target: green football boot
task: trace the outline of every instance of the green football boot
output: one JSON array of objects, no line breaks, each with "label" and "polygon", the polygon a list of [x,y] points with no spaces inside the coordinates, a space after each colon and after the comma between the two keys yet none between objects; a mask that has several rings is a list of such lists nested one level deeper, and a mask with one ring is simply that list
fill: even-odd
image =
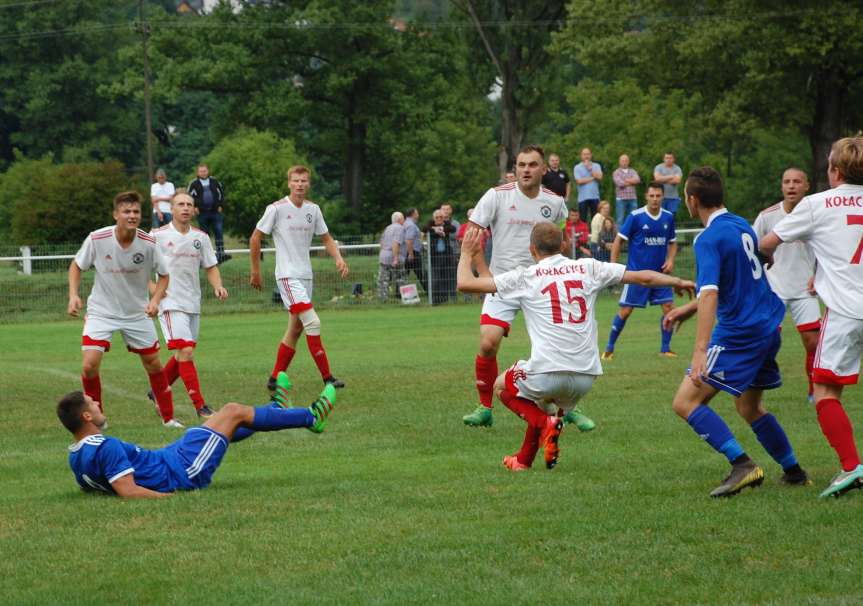
[{"label": "green football boot", "polygon": [[292,384],[287,374],[283,371],[278,373],[273,394],[273,401],[283,408],[292,408],[292,400],[291,396]]},{"label": "green football boot", "polygon": [[595,422],[584,414],[579,407],[575,406],[568,412],[564,415],[564,422],[567,424],[574,424],[580,432],[588,432],[594,429],[596,426]]},{"label": "green football boot", "polygon": [[851,471],[842,471],[835,475],[828,486],[819,496],[823,498],[829,496],[838,497],[851,490],[863,488],[863,465],[859,465]]},{"label": "green football boot", "polygon": [[473,427],[491,427],[493,423],[492,409],[479,404],[473,412],[467,415],[463,416],[463,421],[465,425]]},{"label": "green football boot", "polygon": [[314,433],[322,433],[326,426],[326,420],[331,413],[336,400],[336,389],[332,384],[327,384],[321,393],[318,399],[309,406],[309,411],[316,419],[314,424],[307,428]]}]

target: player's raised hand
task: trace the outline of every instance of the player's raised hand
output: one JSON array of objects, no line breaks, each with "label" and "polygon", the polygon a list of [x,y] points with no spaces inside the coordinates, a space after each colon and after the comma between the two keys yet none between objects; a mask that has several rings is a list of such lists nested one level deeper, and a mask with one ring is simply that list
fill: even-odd
[{"label": "player's raised hand", "polygon": [[216,298],[220,300],[224,300],[228,298],[228,291],[223,287],[214,288],[214,294]]},{"label": "player's raised hand", "polygon": [[689,377],[696,387],[700,388],[702,384],[702,378],[706,376],[707,356],[705,351],[696,349],[693,354],[692,360],[690,366]]},{"label": "player's raised hand", "polygon": [[482,228],[470,226],[465,232],[461,247],[463,252],[467,252],[471,257],[478,253],[481,249]]},{"label": "player's raised hand", "polygon": [[347,264],[342,257],[335,260],[336,267],[340,274],[341,278],[346,278],[349,274],[349,268]]},{"label": "player's raised hand", "polygon": [[69,302],[67,308],[67,314],[73,317],[78,317],[78,313],[83,307],[81,299],[78,295],[70,297]]},{"label": "player's raised hand", "polygon": [[263,281],[259,272],[252,272],[250,275],[250,282],[251,287],[257,290],[261,290],[263,285]]}]

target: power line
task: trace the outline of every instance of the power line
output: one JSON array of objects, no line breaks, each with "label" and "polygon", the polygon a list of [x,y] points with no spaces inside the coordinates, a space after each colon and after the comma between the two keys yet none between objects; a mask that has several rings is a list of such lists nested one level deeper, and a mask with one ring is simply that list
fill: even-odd
[{"label": "power line", "polygon": [[27,7],[35,5],[55,3],[60,0],[30,0],[32,1],[3,4],[0,4],[0,10],[10,8],[14,8]]}]

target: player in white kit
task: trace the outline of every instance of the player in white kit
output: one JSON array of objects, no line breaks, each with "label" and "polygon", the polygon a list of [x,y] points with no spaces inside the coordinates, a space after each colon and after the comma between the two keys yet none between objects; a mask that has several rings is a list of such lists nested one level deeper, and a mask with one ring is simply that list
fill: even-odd
[{"label": "player in white kit", "polygon": [[[517,156],[516,165],[517,180],[488,190],[477,204],[471,216],[468,231],[473,229],[480,231],[491,228],[493,240],[491,268],[492,273],[501,273],[533,264],[529,249],[531,229],[538,223],[560,224],[566,219],[568,212],[563,198],[542,186],[542,178],[546,170],[543,148],[531,144],[523,148]],[[518,302],[507,301],[493,294],[487,294],[484,299],[480,321],[480,350],[475,359],[476,386],[480,402],[473,412],[463,417],[463,422],[469,426],[491,426],[493,422],[492,412],[493,386],[499,373],[496,356],[503,338],[507,335],[519,308]],[[593,429],[595,423],[574,408],[567,416],[567,422],[575,422],[582,431]]]},{"label": "player in white kit", "polygon": [[[152,317],[156,317],[159,303],[165,292],[169,281],[167,264],[151,235],[138,228],[141,218],[141,197],[136,191],[121,192],[115,197],[113,214],[116,224],[90,233],[70,265],[68,274],[69,290],[68,314],[76,318],[83,306],[79,293],[82,272],[94,266],[96,274],[93,288],[88,299],[82,341],[82,383],[85,393],[102,406],[101,382],[99,372],[103,354],[110,349],[113,331],[120,331],[129,351],[138,354],[145,369],[164,425],[168,427],[183,427],[174,417],[172,395],[159,359],[159,343]],[[160,276],[151,297],[148,290],[149,277],[155,272]]]},{"label": "player in white kit", "polygon": [[305,198],[310,186],[310,170],[304,166],[293,166],[288,171],[290,195],[269,205],[250,239],[251,287],[260,290],[263,284],[260,272],[260,258],[261,242],[264,236],[272,234],[276,250],[276,263],[275,276],[284,306],[290,313],[289,325],[280,343],[275,364],[268,381],[268,390],[275,390],[277,373],[286,370],[294,355],[299,336],[305,331],[308,348],[324,382],[338,388],[344,387],[344,383],[332,375],[320,335],[320,320],[312,306],[313,275],[309,253],[313,236],[319,236],[327,252],[334,260],[341,277],[347,277],[349,270],[339,251],[337,244],[330,234],[318,205]]},{"label": "player in white kit", "polygon": [[[820,306],[817,297],[809,291],[808,284],[814,274],[815,266],[815,259],[805,242],[799,241],[787,243],[779,247],[774,255],[773,265],[767,270],[767,278],[772,289],[784,302],[799,333],[806,352],[805,367],[809,382],[808,397],[813,400],[812,368],[821,324]],[[793,167],[784,171],[781,184],[784,200],[760,212],[753,225],[753,229],[760,240],[770,233],[776,225],[792,211],[809,190],[809,182],[806,173],[801,169]]]},{"label": "player in white kit", "polygon": [[837,454],[842,468],[820,496],[838,496],[854,488],[863,488],[863,470],[851,423],[840,401],[844,386],[857,384],[863,352],[863,137],[858,136],[841,139],[833,144],[829,157],[828,178],[832,189],[805,197],[760,243],[760,251],[770,258],[784,242],[807,241],[817,261],[814,285],[826,308],[813,366],[814,396],[819,424],[826,438]]},{"label": "player in white kit", "polygon": [[[190,225],[194,212],[194,199],[185,192],[173,196],[171,200],[172,222],[151,232],[168,264],[170,281],[166,294],[159,304],[159,322],[169,350],[175,352],[165,366],[164,371],[169,385],[181,378],[199,417],[208,418],[214,414],[206,404],[200,389],[199,378],[193,357],[199,336],[201,297],[199,268],[205,268],[208,280],[219,300],[227,299],[228,294],[222,283],[217,258],[207,233]],[[147,396],[154,399],[152,390]]]},{"label": "player in white kit", "polygon": [[478,231],[470,229],[464,240],[458,268],[458,289],[464,292],[494,293],[502,300],[517,305],[523,310],[531,345],[530,360],[520,360],[494,380],[494,392],[504,404],[529,424],[519,453],[504,458],[504,465],[515,472],[531,467],[539,447],[543,447],[546,466],[550,469],[556,465],[559,457],[558,438],[564,422],[557,415],[559,409],[569,412],[590,389],[595,379],[602,373],[597,342],[597,329],[594,312],[596,297],[603,288],[616,283],[635,283],[654,288],[663,286],[694,292],[694,283],[650,270],[628,271],[624,265],[599,262],[590,258],[571,260],[560,253],[563,240],[561,231],[551,223],[537,223],[531,230],[529,250],[537,263],[491,276],[481,260],[477,266],[480,277],[473,277],[470,258],[480,249]]}]

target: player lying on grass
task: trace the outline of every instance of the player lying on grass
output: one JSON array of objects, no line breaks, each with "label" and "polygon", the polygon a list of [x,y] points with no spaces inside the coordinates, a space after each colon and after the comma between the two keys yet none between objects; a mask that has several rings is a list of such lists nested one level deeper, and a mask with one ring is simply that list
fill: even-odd
[{"label": "player lying on grass", "polygon": [[69,463],[79,485],[84,491],[100,491],[126,498],[156,498],[168,496],[178,490],[195,490],[207,487],[220,464],[230,442],[238,442],[259,431],[274,431],[300,427],[312,429],[322,424],[331,412],[336,398],[335,388],[327,384],[318,399],[307,408],[290,408],[289,383],[286,373],[279,373],[273,402],[267,405],[254,407],[229,402],[200,426],[188,429],[180,439],[158,450],[148,450],[101,433],[107,419],[96,401],[79,391],[66,394],[58,403],[57,414],[61,422],[75,437],[76,442],[69,449]]},{"label": "player lying on grass", "polygon": [[602,374],[597,343],[597,330],[593,312],[596,298],[602,289],[616,283],[639,284],[652,288],[669,287],[692,294],[695,286],[692,282],[650,270],[630,271],[623,265],[599,262],[591,258],[572,260],[562,255],[562,233],[552,223],[537,223],[530,233],[530,252],[537,264],[492,276],[481,260],[477,267],[480,277],[474,277],[471,268],[471,257],[475,262],[483,257],[477,254],[480,244],[479,231],[469,229],[463,241],[457,276],[459,291],[474,293],[496,293],[500,299],[518,304],[523,311],[531,346],[531,359],[518,361],[495,380],[494,390],[501,402],[527,422],[528,427],[519,453],[503,458],[504,465],[515,472],[531,467],[540,446],[544,449],[546,468],[553,469],[559,458],[558,440],[564,421],[557,416],[558,410],[569,411],[590,389],[596,377]]}]

